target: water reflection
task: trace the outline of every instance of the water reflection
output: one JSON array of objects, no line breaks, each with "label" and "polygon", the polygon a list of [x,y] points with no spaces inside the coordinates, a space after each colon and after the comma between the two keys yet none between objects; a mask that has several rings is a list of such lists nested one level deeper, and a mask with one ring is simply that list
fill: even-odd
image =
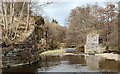
[{"label": "water reflection", "polygon": [[66,55],[68,56],[63,56],[63,59],[67,59],[65,60],[69,62],[69,64],[77,64],[86,65],[86,63],[85,56],[81,55],[82,56],[76,55],[72,56],[74,55]]},{"label": "water reflection", "polygon": [[95,70],[97,70],[95,71],[99,70],[99,62],[102,58],[103,60],[103,58],[92,55],[88,56],[85,56],[85,58],[87,62],[87,66],[91,68],[89,69]]},{"label": "water reflection", "polygon": [[119,72],[120,70],[120,65],[119,67],[120,63],[120,62],[113,60],[104,59],[103,61],[103,59],[99,61],[99,69],[103,71],[107,71],[112,72],[110,71],[115,72]]},{"label": "water reflection", "polygon": [[66,71],[73,72],[92,72],[90,71],[95,72],[118,72],[120,69],[120,62],[114,60],[110,60],[100,57],[92,55],[64,55],[62,56],[51,56],[43,57],[41,58],[41,62],[36,64],[34,64],[30,66],[26,66],[16,67],[8,69],[6,68],[2,70],[5,72],[26,72],[30,71],[31,72],[36,72],[38,69],[38,72],[45,71],[52,72],[52,71],[56,72],[54,71],[61,72],[68,72]]},{"label": "water reflection", "polygon": [[62,56],[50,56],[46,57],[48,58],[46,62],[50,62],[55,63],[56,61],[57,65],[61,64],[61,60],[63,65],[63,62],[63,61],[67,61],[67,63],[64,63],[65,64],[69,64],[70,65],[74,64],[78,65],[78,63],[81,67],[84,66],[90,67],[88,68],[92,71],[93,70],[97,72],[118,72],[120,68],[119,67],[120,63],[118,61],[106,59],[104,58],[92,55],[87,55],[89,56],[83,55],[66,55]]},{"label": "water reflection", "polygon": [[119,61],[118,61],[107,59],[101,57],[90,55],[92,56],[86,56],[87,66],[94,70],[98,70],[102,72],[102,71],[105,72],[119,72],[120,68],[119,67],[120,63],[119,65]]}]

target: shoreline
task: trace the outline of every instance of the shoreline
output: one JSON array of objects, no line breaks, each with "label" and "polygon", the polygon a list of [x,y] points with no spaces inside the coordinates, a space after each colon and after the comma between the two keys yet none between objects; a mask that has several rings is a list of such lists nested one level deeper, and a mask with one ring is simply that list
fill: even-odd
[{"label": "shoreline", "polygon": [[[108,53],[102,53],[100,54],[95,54],[93,55],[102,57],[106,59],[112,59],[116,61],[120,61],[119,56],[120,58],[120,54]],[[40,60],[40,57],[39,60],[32,61],[24,63],[21,63],[13,65],[3,66],[2,64],[2,68],[5,68],[9,66],[12,67],[21,66],[26,65],[30,65],[34,63],[35,63],[35,62]],[[48,55],[48,52],[47,55],[40,55],[41,57],[46,56],[61,56],[64,55],[62,56],[67,55],[83,55],[83,54],[79,54],[69,53],[62,53],[61,55],[59,54],[50,54]],[[85,55],[86,55],[85,53],[84,56]],[[61,51],[61,50],[60,49],[60,51]]]},{"label": "shoreline", "polygon": [[120,54],[107,53],[104,53],[100,54],[95,54],[95,56],[100,56],[107,59],[112,59],[116,61],[120,61],[119,56],[120,58]]},{"label": "shoreline", "polygon": [[28,65],[31,65],[38,62],[40,60],[36,60],[34,61],[30,61],[25,63],[21,63],[12,65],[3,66],[2,64],[1,68],[7,68],[12,67],[16,67]]},{"label": "shoreline", "polygon": [[[99,54],[95,54],[93,55],[98,56],[108,59],[112,59],[116,61],[120,61],[119,56],[120,58],[120,54],[108,53],[97,53]],[[54,54],[56,53],[53,54],[52,52],[52,55],[50,51],[50,55],[47,51],[47,54],[41,55],[39,56],[56,56],[69,55],[82,55],[80,54],[68,53],[66,53],[62,51],[62,54]],[[56,51],[60,51],[62,50],[58,50]],[[84,55],[88,55],[86,54],[84,53]],[[55,51],[54,49],[53,52]]]}]

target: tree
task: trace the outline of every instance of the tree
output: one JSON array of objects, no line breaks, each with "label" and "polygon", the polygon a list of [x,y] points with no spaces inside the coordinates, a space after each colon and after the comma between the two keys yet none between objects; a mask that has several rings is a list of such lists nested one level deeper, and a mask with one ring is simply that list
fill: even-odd
[{"label": "tree", "polygon": [[117,25],[118,21],[117,19],[118,11],[116,9],[115,5],[111,3],[107,3],[106,7],[100,7],[97,3],[93,5],[89,5],[78,7],[77,7],[71,11],[70,15],[68,19],[68,25],[69,23],[67,30],[68,28],[66,36],[67,45],[70,46],[72,45],[70,44],[76,44],[76,46],[80,44],[84,45],[86,38],[86,33],[87,35],[90,31],[95,30],[99,32],[100,36],[100,37],[102,40],[102,44],[110,47],[113,46],[111,47],[116,47],[118,39],[117,36]]},{"label": "tree", "polygon": [[85,42],[85,36],[87,32],[88,31],[89,31],[93,28],[92,25],[93,24],[92,21],[90,13],[90,9],[92,9],[88,6],[86,7],[82,6],[84,7],[78,7],[72,10],[68,19],[68,23],[69,21],[68,25],[69,23],[67,34],[67,38],[66,36],[67,39],[66,40],[68,43],[67,42],[68,46],[71,46],[71,44],[75,44],[76,46],[76,44]]},{"label": "tree", "polygon": [[[9,2],[3,2],[5,1],[1,2],[1,7],[2,19],[4,28],[3,35],[5,35],[3,38],[6,43],[9,43],[5,41],[7,41],[11,42],[12,40],[12,43],[15,39],[19,38],[20,34],[20,31],[17,31],[20,29],[21,25],[25,24],[23,25],[25,25],[24,29],[25,27],[25,31],[29,30],[29,27],[31,23],[30,22],[32,18],[31,15],[32,17],[32,8],[34,8],[34,2],[25,2],[27,1],[21,2],[11,2],[13,1]],[[52,4],[48,2],[49,3],[45,3],[39,6],[40,7],[45,5]]]},{"label": "tree", "polygon": [[53,19],[52,18],[52,22],[53,22],[58,24],[57,20]]},{"label": "tree", "polygon": [[51,49],[58,48],[59,48],[59,46],[60,44],[66,42],[64,41],[65,37],[66,28],[59,25],[57,21],[57,20],[54,19],[50,22],[48,22],[44,25],[48,26],[49,30],[48,28],[48,33],[49,37],[48,35],[50,42],[49,42]]}]

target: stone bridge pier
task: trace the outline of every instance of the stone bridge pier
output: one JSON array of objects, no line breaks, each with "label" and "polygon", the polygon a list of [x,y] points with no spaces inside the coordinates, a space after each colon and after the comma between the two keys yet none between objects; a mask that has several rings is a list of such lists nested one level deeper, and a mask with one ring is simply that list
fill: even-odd
[{"label": "stone bridge pier", "polygon": [[90,33],[89,35],[88,33],[86,40],[86,44],[84,45],[85,49],[85,53],[91,54],[96,53],[101,53],[105,50],[100,46],[99,39],[99,34],[95,33]]}]

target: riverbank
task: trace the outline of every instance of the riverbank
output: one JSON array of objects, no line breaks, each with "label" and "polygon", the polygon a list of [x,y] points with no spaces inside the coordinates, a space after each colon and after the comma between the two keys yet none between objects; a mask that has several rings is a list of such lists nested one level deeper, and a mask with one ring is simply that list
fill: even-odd
[{"label": "riverbank", "polygon": [[1,65],[1,68],[7,68],[14,67],[18,67],[27,65],[31,65],[39,62],[39,59],[33,61],[31,61],[24,63],[20,62],[22,63],[16,64],[11,64],[4,66],[5,65]]},{"label": "riverbank", "polygon": [[[65,53],[65,51],[63,50],[48,50],[50,51],[46,51],[42,53],[40,53],[40,56],[44,56],[55,55],[75,55],[72,53]],[[95,56],[99,56],[107,59],[112,59],[116,61],[120,61],[119,56],[120,58],[120,55],[119,54],[109,53],[103,53],[101,54],[95,54]]]},{"label": "riverbank", "polygon": [[104,53],[100,54],[95,54],[96,56],[100,56],[105,58],[108,59],[113,59],[117,61],[120,61],[119,56],[120,58],[120,55],[119,54],[107,53]]},{"label": "riverbank", "polygon": [[55,55],[61,55],[65,53],[63,50],[50,50],[48,51],[47,51],[40,53],[40,56],[44,56]]}]

